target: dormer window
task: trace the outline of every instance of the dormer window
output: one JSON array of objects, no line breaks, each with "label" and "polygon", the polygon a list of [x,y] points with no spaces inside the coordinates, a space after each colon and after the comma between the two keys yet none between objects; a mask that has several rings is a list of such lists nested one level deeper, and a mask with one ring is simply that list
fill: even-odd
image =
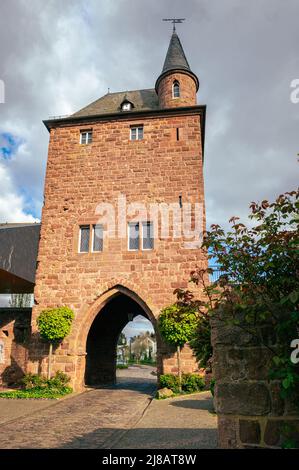
[{"label": "dormer window", "polygon": [[180,96],[180,85],[178,81],[176,79],[173,83],[173,98],[179,98]]},{"label": "dormer window", "polygon": [[124,104],[123,102],[122,109],[123,111],[127,111],[131,110],[131,103],[127,102],[125,102]]},{"label": "dormer window", "polygon": [[134,106],[131,102],[125,99],[121,104],[121,110],[124,111],[131,111]]}]

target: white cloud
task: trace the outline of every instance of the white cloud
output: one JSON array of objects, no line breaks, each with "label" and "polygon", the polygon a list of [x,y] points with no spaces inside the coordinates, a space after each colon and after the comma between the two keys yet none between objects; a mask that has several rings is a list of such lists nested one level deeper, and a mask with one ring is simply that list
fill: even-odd
[{"label": "white cloud", "polygon": [[0,189],[0,221],[4,222],[35,222],[39,220],[26,212],[23,209],[25,202],[23,197],[17,194],[16,189],[13,184],[8,170],[0,163],[0,180],[1,184]]},{"label": "white cloud", "polygon": [[154,333],[154,329],[152,323],[148,320],[140,315],[136,316],[133,321],[128,323],[123,330],[123,333],[129,338],[138,335],[143,332],[149,331]]}]

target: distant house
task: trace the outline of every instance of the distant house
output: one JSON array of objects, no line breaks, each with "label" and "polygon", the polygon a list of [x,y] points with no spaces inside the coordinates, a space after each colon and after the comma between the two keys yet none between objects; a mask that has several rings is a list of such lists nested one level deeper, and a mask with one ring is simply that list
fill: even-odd
[{"label": "distant house", "polygon": [[152,333],[147,332],[142,334],[141,334],[134,338],[130,346],[131,354],[137,361],[144,360],[150,360],[155,361],[157,353],[157,347],[155,335]]}]

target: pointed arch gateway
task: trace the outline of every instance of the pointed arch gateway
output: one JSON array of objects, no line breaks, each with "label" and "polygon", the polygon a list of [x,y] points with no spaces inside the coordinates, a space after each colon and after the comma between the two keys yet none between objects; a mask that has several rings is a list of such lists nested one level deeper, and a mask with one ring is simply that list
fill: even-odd
[{"label": "pointed arch gateway", "polygon": [[[79,343],[86,348],[86,358],[84,376],[84,383],[91,386],[115,383],[116,379],[116,357],[117,343],[120,333],[129,321],[129,315],[134,317],[141,315],[148,319],[152,324],[156,333],[157,341],[157,350],[159,351],[160,338],[157,329],[157,322],[155,317],[150,309],[144,301],[133,291],[121,285],[117,285],[102,294],[89,310],[86,316],[86,321],[80,333]],[[158,351],[158,362],[160,356]]]}]

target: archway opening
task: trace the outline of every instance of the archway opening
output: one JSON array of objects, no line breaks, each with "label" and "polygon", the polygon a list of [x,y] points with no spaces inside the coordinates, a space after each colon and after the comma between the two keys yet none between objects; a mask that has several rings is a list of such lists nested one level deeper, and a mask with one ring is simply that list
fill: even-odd
[{"label": "archway opening", "polygon": [[[132,320],[139,319],[152,320],[143,307],[139,303],[129,296],[120,292],[115,295],[104,305],[95,318],[90,328],[87,338],[86,350],[87,354],[86,359],[85,380],[85,384],[89,386],[98,386],[112,384],[116,384],[116,379],[117,363],[120,364],[120,351],[119,346],[121,333],[125,332],[128,338],[128,345],[130,349],[130,339],[137,335],[132,334],[132,327],[130,334],[130,325],[132,326]],[[152,344],[147,350],[145,355],[143,350],[136,354],[136,346],[134,356],[131,351],[131,357],[140,362],[146,358],[155,356],[156,361],[156,352],[155,348]],[[153,328],[147,328],[149,335],[153,332]],[[128,324],[128,330],[124,329]],[[125,375],[122,372],[121,376]]]}]

